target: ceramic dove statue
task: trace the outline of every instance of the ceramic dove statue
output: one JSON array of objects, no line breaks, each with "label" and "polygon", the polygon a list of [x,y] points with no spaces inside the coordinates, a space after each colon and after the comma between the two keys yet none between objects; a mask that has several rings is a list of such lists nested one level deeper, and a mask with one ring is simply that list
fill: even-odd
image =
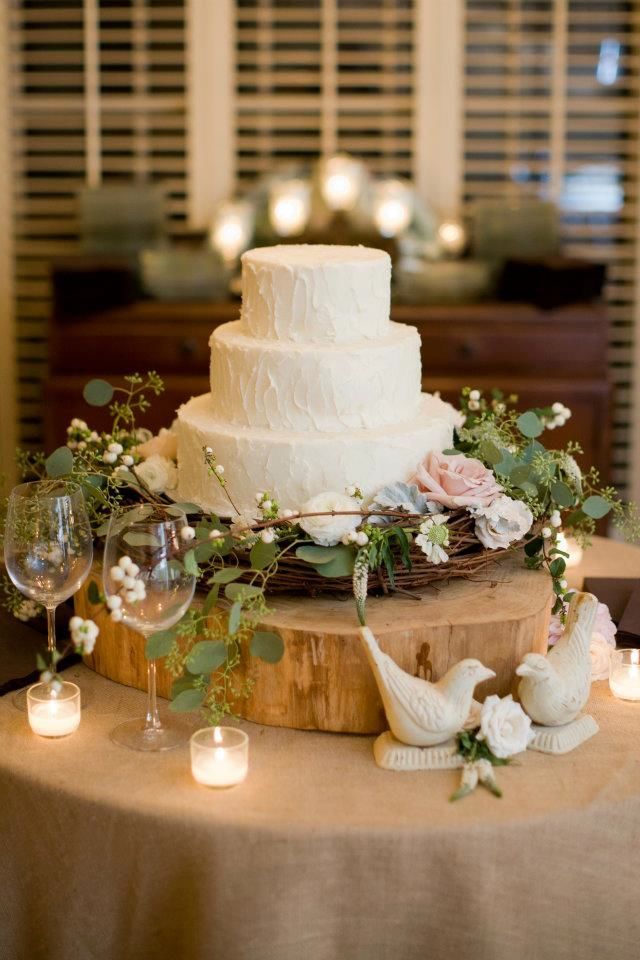
[{"label": "ceramic dove statue", "polygon": [[406,744],[422,747],[444,743],[461,730],[469,714],[475,686],[482,681],[494,677],[495,673],[475,659],[465,659],[454,666],[435,684],[409,674],[399,667],[388,655],[381,651],[370,627],[361,627],[360,636],[375,677],[383,702],[389,726],[396,739]]},{"label": "ceramic dove statue", "polygon": [[598,604],[597,598],[587,593],[576,593],[572,598],[563,635],[545,656],[534,653],[528,653],[515,671],[522,679],[518,688],[518,695],[524,709],[535,723],[552,727],[567,724],[574,720],[585,706],[589,697],[591,682],[591,666],[590,645]]}]

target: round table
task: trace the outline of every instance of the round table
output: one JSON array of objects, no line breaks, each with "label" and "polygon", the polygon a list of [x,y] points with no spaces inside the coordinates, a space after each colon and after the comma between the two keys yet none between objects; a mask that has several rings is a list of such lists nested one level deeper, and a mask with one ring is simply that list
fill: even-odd
[{"label": "round table", "polygon": [[[54,742],[35,737],[9,697],[0,702],[0,822],[2,831],[0,931],[0,955],[8,960],[152,960],[156,958],[250,960],[433,960],[473,957],[477,960],[624,960],[637,957],[640,941],[637,883],[640,873],[640,705],[614,700],[605,681],[593,684],[590,708],[602,731],[572,754],[556,758],[531,752],[497,774],[505,795],[501,801],[482,790],[456,804],[447,803],[460,775],[454,771],[396,773],[379,770],[372,760],[372,738],[294,731],[242,723],[250,736],[250,775],[243,785],[223,792],[200,787],[191,779],[187,747],[159,755],[140,755],[111,744],[108,733],[119,720],[142,713],[145,696],[78,667],[67,671],[81,686],[86,699],[81,726],[74,736]],[[640,576],[640,550],[599,540],[572,581],[586,574]]]}]

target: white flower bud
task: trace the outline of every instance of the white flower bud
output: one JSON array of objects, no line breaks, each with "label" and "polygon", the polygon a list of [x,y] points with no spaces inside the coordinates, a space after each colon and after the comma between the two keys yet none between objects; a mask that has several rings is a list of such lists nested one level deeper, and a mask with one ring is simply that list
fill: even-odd
[{"label": "white flower bud", "polygon": [[551,526],[557,528],[561,526],[562,522],[561,516],[559,511],[555,510],[551,515],[549,522],[550,522]]},{"label": "white flower bud", "polygon": [[223,465],[219,464],[215,466],[214,471],[218,476],[220,476],[224,475],[225,469]]},{"label": "white flower bud", "polygon": [[119,609],[122,605],[122,601],[121,597],[116,595],[112,595],[107,598],[106,603],[107,607],[111,610]]},{"label": "white flower bud", "polygon": [[210,446],[206,446],[205,449],[205,453],[208,457],[209,456],[213,455],[213,450]]},{"label": "white flower bud", "polygon": [[556,425],[557,424],[553,421],[548,421],[545,425],[547,430],[551,430],[555,429]]},{"label": "white flower bud", "polygon": [[117,459],[117,455],[112,452],[105,452],[102,458],[104,463],[109,464],[114,464]]},{"label": "white flower bud", "polygon": [[86,441],[82,440],[77,443],[77,449],[82,450],[86,449],[87,445]]},{"label": "white flower bud", "polygon": [[293,510],[287,508],[281,511],[281,517],[284,519],[289,519],[296,515],[295,514]]},{"label": "white flower bud", "polygon": [[367,534],[363,531],[361,531],[356,534],[356,541],[357,545],[362,547],[366,545],[369,541]]},{"label": "white flower bud", "polygon": [[222,538],[224,535],[220,530],[216,529],[212,529],[208,534],[208,538],[211,540]]},{"label": "white flower bud", "polygon": [[267,499],[263,501],[262,506],[263,511],[270,511],[273,505],[272,501]]},{"label": "white flower bud", "polygon": [[124,577],[123,583],[123,587],[130,590],[134,588],[136,581],[134,577],[129,574]]},{"label": "white flower bud", "polygon": [[138,600],[138,596],[134,590],[128,590],[125,594],[125,598],[126,602],[130,604],[134,604]]},{"label": "white flower bud", "polygon": [[126,454],[122,456],[122,462],[124,466],[129,467],[133,466],[134,462],[134,458],[130,455]]},{"label": "white flower bud", "polygon": [[554,414],[562,413],[564,409],[564,405],[560,402],[554,402],[551,408]]},{"label": "white flower bud", "polygon": [[469,409],[473,411],[475,411],[479,410],[480,406],[479,401],[470,399],[468,405]]},{"label": "white flower bud", "polygon": [[276,537],[275,532],[271,529],[266,529],[261,532],[261,539],[265,544],[269,544],[275,541]]},{"label": "white flower bud", "polygon": [[118,564],[121,569],[125,571],[129,569],[133,562],[128,555],[124,555],[119,558]]},{"label": "white flower bud", "polygon": [[128,569],[128,575],[131,577],[137,577],[140,572],[140,569],[138,565],[134,563],[131,563]]},{"label": "white flower bud", "polygon": [[480,400],[481,394],[479,390],[475,389],[470,391],[469,397],[471,401],[478,401]]},{"label": "white flower bud", "polygon": [[69,624],[69,628],[71,632],[76,631],[82,627],[84,620],[80,617],[76,615],[70,619]]},{"label": "white flower bud", "polygon": [[562,589],[566,590],[568,586],[568,582],[566,579],[562,579],[559,584]]},{"label": "white flower bud", "polygon": [[118,456],[123,453],[123,447],[119,442],[114,442],[110,444],[107,448],[109,452],[116,454]]},{"label": "white flower bud", "polygon": [[135,585],[133,589],[139,599],[144,599],[146,596],[146,587],[144,582],[140,580],[136,580]]},{"label": "white flower bud", "polygon": [[121,609],[113,609],[110,614],[110,619],[114,622],[118,622],[122,621],[123,617],[123,613]]},{"label": "white flower bud", "polygon": [[119,583],[123,581],[125,574],[123,569],[119,566],[113,566],[110,570],[110,576],[113,581]]},{"label": "white flower bud", "polygon": [[258,505],[262,502],[264,496],[264,492],[256,492],[255,496],[255,500]]},{"label": "white flower bud", "polygon": [[549,539],[552,535],[552,531],[550,527],[543,527],[541,533],[542,537],[545,539]]},{"label": "white flower bud", "polygon": [[183,541],[187,542],[193,540],[196,536],[194,528],[190,526],[184,526],[180,531],[180,535]]}]

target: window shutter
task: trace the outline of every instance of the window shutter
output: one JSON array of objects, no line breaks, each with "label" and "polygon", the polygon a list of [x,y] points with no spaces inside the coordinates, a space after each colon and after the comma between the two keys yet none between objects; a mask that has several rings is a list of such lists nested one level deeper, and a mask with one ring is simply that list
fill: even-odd
[{"label": "window shutter", "polygon": [[411,0],[301,0],[295,3],[276,0],[237,0],[235,7],[236,55],[236,176],[241,187],[280,164],[309,162],[321,155],[343,150],[364,159],[375,174],[413,176],[414,40],[415,3]]},{"label": "window shutter", "polygon": [[636,219],[638,215],[638,120],[640,25],[636,4],[614,0],[465,0],[465,64],[463,194],[468,209],[479,199],[531,194],[553,199],[561,205],[564,252],[608,264],[607,298],[611,320],[609,363],[615,389],[614,420],[613,481],[624,491],[630,482],[634,306],[637,293]]},{"label": "window shutter", "polygon": [[46,373],[47,318],[50,312],[50,261],[79,250],[77,194],[86,184],[115,183],[133,178],[162,183],[167,190],[169,227],[174,234],[184,229],[187,187],[185,177],[185,65],[184,48],[185,4],[180,0],[10,0],[10,33],[12,68],[14,208],[19,442],[28,447],[42,444],[42,381]]}]

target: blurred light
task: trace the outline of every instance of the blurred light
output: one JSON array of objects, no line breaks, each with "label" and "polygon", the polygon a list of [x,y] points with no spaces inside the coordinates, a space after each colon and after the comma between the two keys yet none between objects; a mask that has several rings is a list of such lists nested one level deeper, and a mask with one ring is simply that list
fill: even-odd
[{"label": "blurred light", "polygon": [[465,228],[461,221],[452,219],[442,221],[438,228],[437,235],[437,239],[441,249],[446,254],[453,257],[459,256],[464,251],[467,241],[467,236]]},{"label": "blurred light", "polygon": [[583,550],[577,542],[572,538],[567,538],[563,531],[558,532],[556,545],[559,550],[570,555],[566,559],[566,567],[569,568],[577,566],[581,563],[583,556]]},{"label": "blurred light", "polygon": [[561,205],[564,210],[582,213],[618,213],[624,205],[624,191],[622,185],[622,174],[620,168],[614,163],[594,163],[583,165],[573,173],[566,176],[561,201]]},{"label": "blurred light", "polygon": [[596,70],[596,77],[599,83],[604,86],[609,86],[614,85],[618,77],[620,55],[621,47],[620,42],[612,38],[607,38],[601,42],[598,62]]},{"label": "blurred light", "polygon": [[328,159],[324,165],[321,186],[322,196],[329,207],[333,210],[347,210],[353,208],[362,189],[364,173],[362,164],[347,155],[337,155]]},{"label": "blurred light", "polygon": [[275,231],[281,236],[289,236],[301,233],[304,229],[308,221],[310,213],[310,186],[302,180],[290,180],[276,184],[271,188],[269,202],[269,213],[270,221]]},{"label": "blurred light", "polygon": [[375,189],[374,214],[374,221],[380,233],[386,237],[394,237],[406,230],[413,218],[413,195],[410,187],[398,179],[379,183]]},{"label": "blurred light", "polygon": [[222,256],[225,261],[229,263],[234,261],[249,245],[253,231],[253,209],[250,204],[244,201],[232,202],[221,204],[215,215],[210,233],[210,243]]}]

